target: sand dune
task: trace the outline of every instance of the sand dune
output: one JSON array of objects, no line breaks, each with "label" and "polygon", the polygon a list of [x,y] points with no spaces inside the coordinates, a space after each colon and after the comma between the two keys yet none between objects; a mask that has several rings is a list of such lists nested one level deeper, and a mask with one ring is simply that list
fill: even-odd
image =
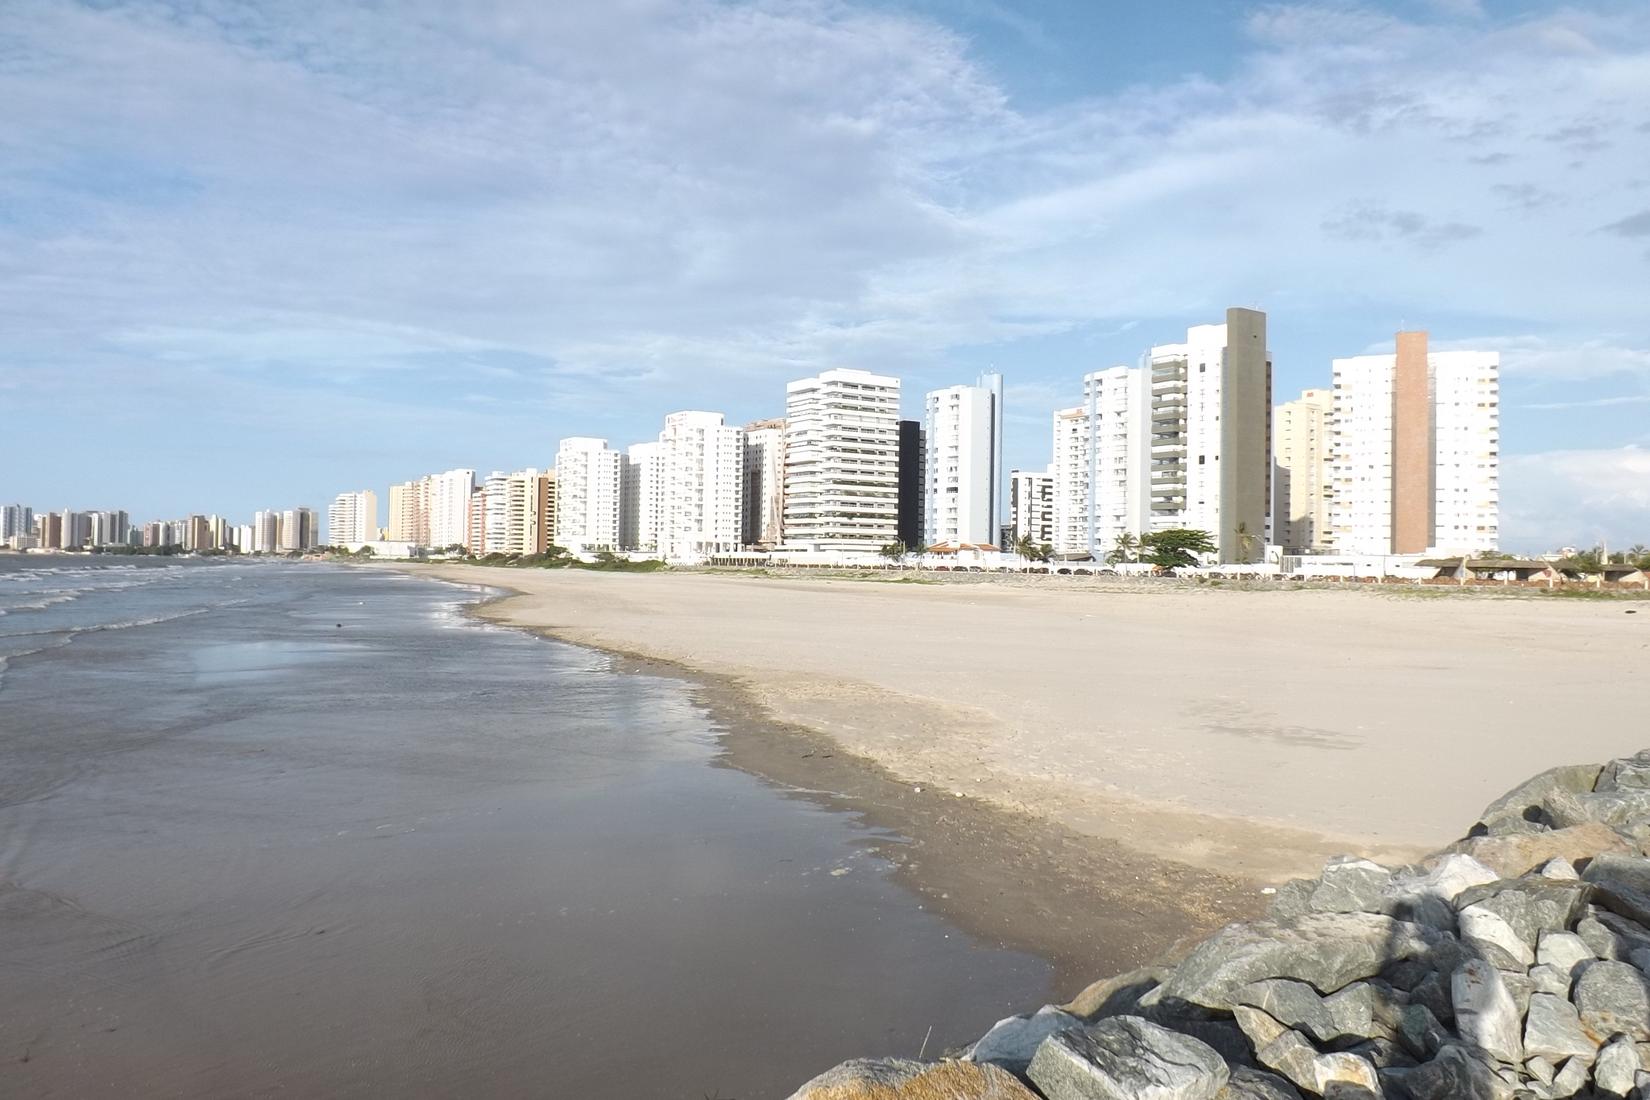
[{"label": "sand dune", "polygon": [[1650,604],[1498,598],[1420,598],[1361,591],[1254,592],[1176,588],[1080,587],[1057,578],[930,585],[676,573],[636,575],[414,566],[448,579],[507,587],[522,593],[487,610],[490,617],[596,647],[670,661],[738,682],[774,716],[820,730],[916,784],[969,795],[1195,866],[1269,879],[1312,868],[1327,854],[1352,849],[1397,860],[1449,841],[1484,803],[1537,770],[1564,761],[1605,759],[1650,745]]}]

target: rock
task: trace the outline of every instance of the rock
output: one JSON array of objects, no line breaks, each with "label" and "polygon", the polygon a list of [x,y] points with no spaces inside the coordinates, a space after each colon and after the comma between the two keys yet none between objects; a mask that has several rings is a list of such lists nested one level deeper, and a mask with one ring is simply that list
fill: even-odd
[{"label": "rock", "polygon": [[1513,1092],[1492,1070],[1487,1063],[1459,1044],[1451,1044],[1443,1049],[1433,1060],[1407,1073],[1403,1078],[1403,1087],[1414,1100],[1507,1100]]},{"label": "rock", "polygon": [[1636,789],[1619,789],[1612,792],[1597,793],[1585,799],[1584,805],[1591,819],[1619,830],[1650,813],[1650,790]]},{"label": "rock", "polygon": [[1310,900],[1319,885],[1318,880],[1297,878],[1290,880],[1278,888],[1268,908],[1267,919],[1282,922],[1295,919],[1311,911]]},{"label": "rock", "polygon": [[1105,1016],[1133,1013],[1141,997],[1159,985],[1168,972],[1165,967],[1147,967],[1092,983],[1068,1003],[1058,1007],[1091,1021]]},{"label": "rock", "polygon": [[1331,860],[1325,867],[1314,890],[1308,900],[1309,909],[1316,912],[1344,913],[1359,912],[1380,912],[1386,887],[1392,875],[1390,870],[1370,860],[1343,856]]},{"label": "rock", "polygon": [[1353,1045],[1347,1051],[1365,1059],[1373,1065],[1377,1071],[1397,1067],[1412,1067],[1418,1064],[1418,1060],[1410,1055],[1405,1048],[1395,1041],[1384,1038],[1375,1038]]},{"label": "rock", "polygon": [[1593,860],[1582,877],[1594,886],[1599,903],[1618,915],[1642,924],[1650,923],[1650,859],[1605,855]]},{"label": "rock", "polygon": [[1323,1000],[1323,1006],[1327,1011],[1332,1024],[1330,1040],[1348,1036],[1370,1037],[1391,1029],[1377,1027],[1375,1018],[1376,989],[1366,982],[1354,982]]},{"label": "rock", "polygon": [[1541,1056],[1527,1058],[1525,1062],[1525,1070],[1527,1074],[1543,1084],[1551,1084],[1556,1074],[1556,1066]]},{"label": "rock", "polygon": [[1620,1033],[1636,1041],[1650,1040],[1650,978],[1631,964],[1606,960],[1592,963],[1584,967],[1575,983],[1573,996],[1582,1025],[1590,1036],[1603,1043]]},{"label": "rock", "polygon": [[844,1063],[813,1079],[792,1095],[790,1100],[1035,1100],[1034,1095],[1009,1073],[996,1066],[960,1062],[924,1063],[902,1059],[862,1059]]},{"label": "rock", "polygon": [[[1630,957],[1631,952],[1641,946],[1630,936],[1620,934],[1614,926],[1605,923],[1604,917],[1614,915],[1601,912],[1582,919],[1575,928],[1575,933],[1599,958],[1618,961]],[[1650,940],[1646,940],[1642,946],[1650,946]]]},{"label": "rock", "polygon": [[1600,792],[1610,792],[1622,789],[1650,789],[1650,750],[1644,750],[1632,756],[1613,760],[1602,768],[1594,789]]},{"label": "rock", "polygon": [[1382,1100],[1381,1093],[1358,1084],[1347,1082],[1335,1081],[1327,1084],[1322,1094],[1323,1100]]},{"label": "rock", "polygon": [[1016,1073],[1023,1073],[1041,1042],[1055,1032],[1085,1025],[1083,1019],[1053,1006],[1046,1006],[1035,1014],[1009,1017],[998,1022],[970,1048],[964,1058],[972,1062],[997,1064]]},{"label": "rock", "polygon": [[1441,857],[1426,873],[1410,870],[1394,874],[1387,884],[1381,912],[1396,918],[1447,930],[1454,929],[1454,900],[1464,890],[1472,886],[1497,881],[1500,875],[1469,855],[1453,853]]},{"label": "rock", "polygon": [[1581,878],[1572,863],[1566,860],[1556,858],[1550,860],[1539,869],[1539,874],[1543,877],[1560,881],[1575,881]]},{"label": "rock", "polygon": [[1212,1100],[1228,1082],[1229,1070],[1223,1059],[1208,1045],[1135,1016],[1113,1016],[1088,1026],[1051,1035],[1038,1047],[1026,1075],[1048,1100]]},{"label": "rock", "polygon": [[1594,823],[1554,831],[1526,834],[1475,837],[1460,843],[1459,848],[1495,871],[1503,878],[1516,878],[1536,869],[1555,858],[1573,861],[1590,859],[1601,854],[1634,854],[1634,847],[1607,825]]},{"label": "rock", "polygon": [[1562,997],[1544,993],[1532,995],[1525,1023],[1523,1046],[1525,1056],[1546,1057],[1555,1064],[1569,1057],[1593,1058],[1599,1044],[1584,1031],[1576,1007]]},{"label": "rock", "polygon": [[1506,832],[1514,832],[1540,822],[1542,801],[1553,791],[1562,791],[1575,795],[1591,793],[1604,768],[1598,765],[1576,765],[1552,768],[1526,781],[1489,804],[1480,815],[1478,821],[1469,832],[1475,835],[1500,835]]},{"label": "rock", "polygon": [[1572,1058],[1560,1068],[1551,1085],[1550,1091],[1555,1098],[1565,1098],[1573,1096],[1586,1087],[1589,1077],[1589,1063],[1581,1059]]},{"label": "rock", "polygon": [[1327,1042],[1345,1033],[1337,1027],[1323,1000],[1309,984],[1287,979],[1267,979],[1244,986],[1235,992],[1235,1004],[1258,1008],[1285,1027],[1303,1031],[1319,1042]]},{"label": "rock", "polygon": [[1636,1086],[1636,1077],[1640,1069],[1638,1054],[1632,1042],[1624,1037],[1618,1037],[1599,1050],[1592,1072],[1595,1085],[1598,1091],[1609,1097],[1626,1098]]},{"label": "rock", "polygon": [[1310,1091],[1316,1091],[1316,1074],[1315,1061],[1319,1053],[1308,1040],[1298,1032],[1290,1030],[1285,1032],[1270,1044],[1256,1051],[1256,1058],[1263,1065],[1277,1072],[1297,1087]]},{"label": "rock", "polygon": [[1461,939],[1472,947],[1497,968],[1522,972],[1534,962],[1534,952],[1502,915],[1480,905],[1472,905],[1459,911],[1458,918]]},{"label": "rock", "polygon": [[1454,1022],[1453,1004],[1448,976],[1442,973],[1430,973],[1427,977],[1413,986],[1409,992],[1412,1002],[1425,1005],[1441,1023],[1448,1025]]},{"label": "rock", "polygon": [[1553,789],[1542,799],[1541,816],[1543,823],[1553,830],[1576,826],[1595,820],[1583,798],[1563,789]]},{"label": "rock", "polygon": [[1288,1082],[1275,1074],[1246,1067],[1232,1067],[1227,1085],[1216,1096],[1216,1100],[1301,1100],[1301,1094]]},{"label": "rock", "polygon": [[1309,914],[1289,923],[1262,922],[1229,925],[1194,949],[1166,980],[1162,988],[1163,995],[1210,1008],[1230,1011],[1238,988],[1266,978],[1289,978],[1305,982],[1321,992],[1332,992],[1356,980],[1377,976],[1390,963],[1430,954],[1446,946],[1446,937],[1434,930],[1370,913],[1330,914]]},{"label": "rock", "polygon": [[1453,971],[1451,986],[1457,1031],[1463,1039],[1504,1063],[1521,1062],[1520,1018],[1517,1008],[1500,975],[1491,964],[1472,958]]},{"label": "rock", "polygon": [[1539,964],[1551,967],[1569,977],[1573,977],[1579,964],[1595,960],[1598,956],[1579,935],[1565,931],[1547,931],[1540,935],[1537,946],[1536,959]]},{"label": "rock", "polygon": [[1253,1049],[1258,1050],[1272,1043],[1289,1029],[1263,1010],[1250,1006],[1241,1004],[1234,1007],[1233,1011],[1236,1022],[1250,1042]]},{"label": "rock", "polygon": [[1561,971],[1554,966],[1538,964],[1530,970],[1528,975],[1532,982],[1532,993],[1545,993],[1568,998],[1573,983],[1569,974]]},{"label": "rock", "polygon": [[1425,1005],[1413,1004],[1404,1008],[1398,1032],[1398,1039],[1418,1060],[1433,1057],[1449,1041],[1450,1035]]},{"label": "rock", "polygon": [[1632,950],[1629,954],[1628,960],[1641,971],[1650,976],[1650,949],[1640,949]]},{"label": "rock", "polygon": [[1320,1054],[1313,1062],[1317,1093],[1326,1094],[1332,1085],[1354,1085],[1377,1094],[1380,1086],[1374,1065],[1362,1056],[1348,1052]]}]

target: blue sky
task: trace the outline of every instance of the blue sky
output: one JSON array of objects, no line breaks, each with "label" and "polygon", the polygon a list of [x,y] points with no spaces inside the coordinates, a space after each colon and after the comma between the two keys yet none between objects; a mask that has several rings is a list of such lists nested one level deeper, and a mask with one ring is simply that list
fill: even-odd
[{"label": "blue sky", "polygon": [[996,366],[1009,381],[1008,460],[1019,467],[1047,462],[1049,411],[1075,399],[1083,372],[1126,361],[1239,303],[1268,311],[1279,398],[1327,381],[1331,357],[1387,347],[1397,327],[1429,328],[1435,344],[1503,352],[1503,527],[1510,545],[1650,541],[1650,5],[1634,2],[1179,3],[892,0],[881,3],[589,2],[88,4],[0,3],[0,497],[46,508],[125,507],[141,517],[290,506],[462,464],[484,470],[550,464],[561,435],[604,434],[618,445],[653,437],[665,412],[710,407],[738,422],[781,412],[785,381],[830,365],[900,374],[913,415],[924,391]]}]

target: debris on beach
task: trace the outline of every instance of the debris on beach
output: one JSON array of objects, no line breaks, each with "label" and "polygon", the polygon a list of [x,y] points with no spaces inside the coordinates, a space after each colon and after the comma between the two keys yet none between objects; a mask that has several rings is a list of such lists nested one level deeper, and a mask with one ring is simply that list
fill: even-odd
[{"label": "debris on beach", "polygon": [[1265,918],[1222,928],[1173,965],[1152,967],[1096,982],[1069,1003],[1002,1020],[956,1058],[935,1062],[889,1059],[848,1062],[804,1085],[791,1100],[1303,1100],[1650,1100],[1650,750],[1606,764],[1553,768],[1488,805],[1463,839],[1413,866],[1390,868],[1360,857],[1337,857],[1315,879],[1296,879],[1275,889]]}]

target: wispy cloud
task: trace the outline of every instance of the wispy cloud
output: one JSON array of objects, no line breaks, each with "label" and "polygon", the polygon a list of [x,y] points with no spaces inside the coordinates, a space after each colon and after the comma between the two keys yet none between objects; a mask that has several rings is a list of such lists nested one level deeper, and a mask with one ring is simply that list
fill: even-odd
[{"label": "wispy cloud", "polygon": [[1650,210],[1646,210],[1601,227],[1601,231],[1625,237],[1634,238],[1650,236]]}]

